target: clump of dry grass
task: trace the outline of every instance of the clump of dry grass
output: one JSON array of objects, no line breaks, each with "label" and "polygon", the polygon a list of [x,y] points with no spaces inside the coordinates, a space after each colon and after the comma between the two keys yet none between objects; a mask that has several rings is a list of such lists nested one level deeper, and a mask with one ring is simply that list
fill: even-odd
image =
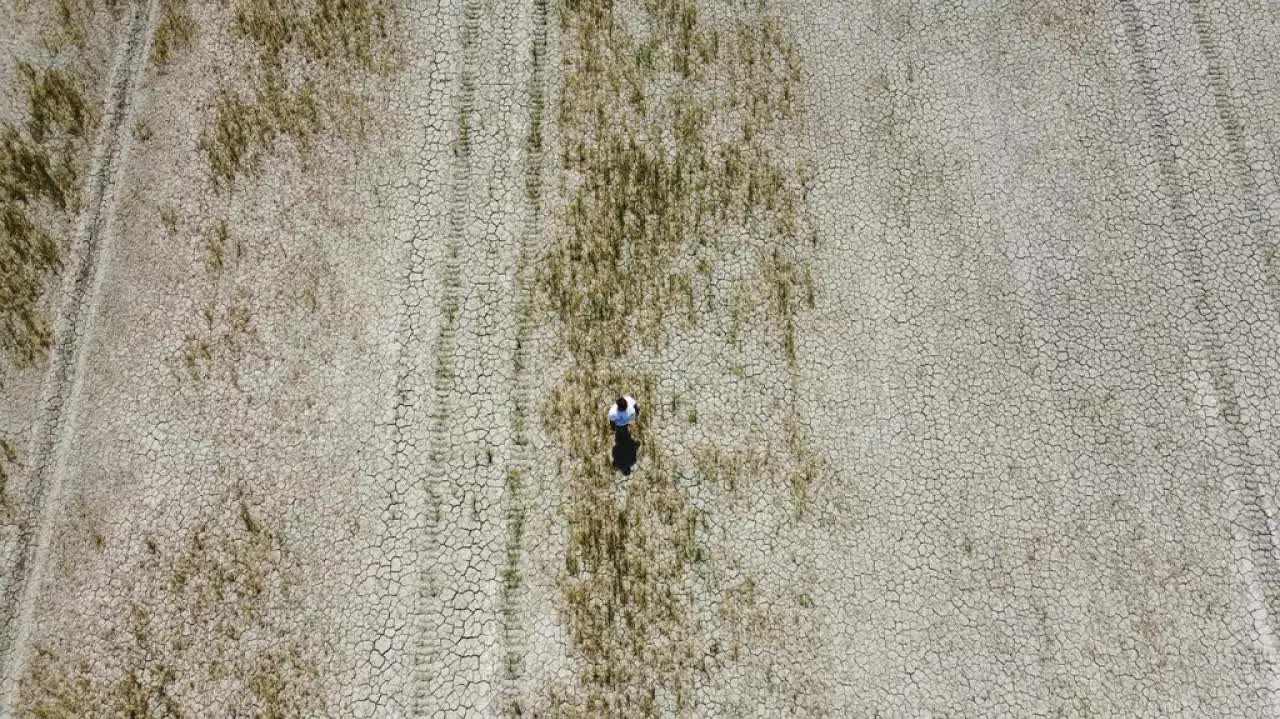
[{"label": "clump of dry grass", "polygon": [[[518,566],[519,552],[523,538],[525,517],[522,509],[515,508],[511,513],[505,551],[506,561],[503,573],[503,592],[509,597],[519,589],[522,579]],[[506,475],[505,490],[508,496],[519,496],[523,481],[523,473],[518,469],[510,469]]]},{"label": "clump of dry grass", "polygon": [[280,138],[288,137],[305,150],[323,126],[315,85],[309,81],[294,89],[289,89],[278,70],[268,70],[250,96],[224,87],[214,101],[215,117],[213,127],[199,140],[199,147],[205,153],[217,184],[228,188],[238,176],[258,174],[265,158],[272,152]]},{"label": "clump of dry grass", "polygon": [[37,646],[19,681],[18,716],[31,719],[95,716],[146,717],[190,716],[210,711],[211,691],[228,698],[216,711],[224,716],[318,716],[327,714],[319,677],[319,645],[298,625],[288,626],[268,618],[268,609],[281,610],[297,618],[298,600],[292,588],[300,574],[274,518],[263,515],[249,495],[239,488],[217,501],[213,512],[200,519],[172,554],[148,538],[141,577],[124,603],[126,608],[118,624],[123,630],[105,636],[91,666],[82,653],[53,644]]},{"label": "clump of dry grass", "polygon": [[237,277],[244,254],[244,247],[240,238],[232,234],[225,219],[207,223],[199,234],[203,244],[202,250],[206,296],[198,312],[199,326],[185,336],[177,357],[178,377],[198,381],[220,377],[229,379],[234,386],[238,384],[240,362],[256,341],[258,336],[252,308],[252,295]]},{"label": "clump of dry grass", "polygon": [[[57,68],[39,70],[28,63],[19,63],[19,70],[27,90],[28,112],[27,130],[33,142],[40,144],[53,140],[77,139],[83,140],[90,123],[91,114],[84,101],[82,82],[68,71]],[[61,188],[64,195],[67,188]]]},{"label": "clump of dry grass", "polygon": [[760,493],[781,489],[789,495],[794,516],[803,516],[807,509],[810,489],[816,480],[830,472],[827,460],[810,447],[804,430],[794,415],[784,417],[781,436],[766,434],[749,437],[742,448],[727,449],[713,443],[698,445],[692,452],[694,469],[701,479],[719,489],[723,496],[732,501],[744,494],[757,497]]},{"label": "clump of dry grass", "polygon": [[62,265],[59,238],[67,231],[68,221],[78,208],[79,177],[86,138],[97,123],[97,114],[83,101],[83,82],[75,73],[61,68],[39,69],[26,62],[19,64],[19,75],[27,102],[27,117],[23,125],[0,124],[0,266],[5,270],[0,276],[0,355],[17,369],[28,367],[39,361],[52,345],[51,329],[40,304],[48,277]]},{"label": "clump of dry grass", "polygon": [[133,135],[136,140],[141,143],[148,143],[154,138],[154,132],[149,124],[144,120],[140,120],[135,125],[133,129]]},{"label": "clump of dry grass", "polygon": [[208,228],[204,234],[205,242],[205,268],[212,277],[219,277],[224,270],[238,262],[242,255],[242,247],[239,239],[232,240],[228,226],[225,220],[219,220]]},{"label": "clump of dry grass", "polygon": [[[595,343],[589,327],[624,329],[656,343],[672,313],[691,318],[713,289],[708,280],[716,261],[727,254],[720,238],[728,231],[746,231],[762,247],[758,280],[776,300],[765,308],[777,323],[781,348],[794,341],[793,319],[812,286],[800,264],[808,259],[786,248],[800,245],[802,176],[776,156],[774,138],[792,113],[799,79],[797,52],[768,14],[742,12],[725,34],[700,26],[697,5],[690,0],[655,0],[645,3],[653,26],[650,36],[640,40],[627,32],[606,3],[578,0],[562,7],[562,27],[575,24],[577,59],[568,67],[559,112],[563,138],[562,165],[584,179],[571,194],[564,235],[543,265],[540,279],[551,311],[557,312],[563,326],[583,326],[584,330],[564,333],[571,343]],[[662,81],[674,75],[693,77],[697,82],[671,85]],[[570,352],[580,352],[582,344],[570,344]]]},{"label": "clump of dry grass", "polygon": [[187,0],[161,0],[159,11],[160,17],[155,30],[150,61],[153,65],[162,68],[175,60],[178,54],[191,46],[199,28],[190,13]]},{"label": "clump of dry grass", "polygon": [[[86,49],[89,43],[89,32],[98,10],[103,8],[117,18],[120,9],[118,0],[54,0],[46,5],[52,13],[52,23],[46,26],[42,34],[45,47],[52,53],[56,54],[68,49]],[[22,11],[32,4],[32,0],[20,0],[15,6]]]},{"label": "clump of dry grass", "polygon": [[[392,71],[397,57],[390,39],[393,15],[392,6],[384,0],[310,0],[301,3],[278,0],[238,0],[233,25],[238,36],[249,43],[256,59],[242,77],[251,90],[244,92],[223,86],[214,101],[214,122],[200,139],[200,147],[207,157],[216,185],[229,189],[238,177],[255,176],[282,139],[289,138],[304,151],[321,131],[333,130],[355,138],[363,134],[364,118],[363,106],[346,88],[373,75]],[[323,82],[312,79],[290,82],[287,77],[328,78]]]},{"label": "clump of dry grass", "polygon": [[242,0],[236,8],[235,23],[236,29],[259,48],[265,63],[278,65],[286,61],[287,54],[298,53],[311,62],[319,63],[339,72],[357,69],[376,71],[387,69],[392,58],[386,45],[390,35],[392,6],[379,0],[316,0],[301,3],[290,0]]},{"label": "clump of dry grass", "polygon": [[212,298],[201,311],[202,326],[199,331],[189,333],[185,338],[179,355],[180,367],[188,379],[198,381],[224,377],[237,387],[239,380],[239,364],[257,338],[257,331],[253,317],[251,295],[245,289],[235,289],[227,299]]},{"label": "clump of dry grass", "polygon": [[819,672],[800,672],[770,663],[752,662],[762,646],[793,655],[810,656],[827,641],[821,626],[810,612],[815,604],[812,595],[802,591],[771,588],[738,566],[721,576],[722,600],[716,608],[713,620],[718,629],[716,648],[708,662],[719,665],[735,664],[743,684],[759,686],[786,686],[786,692],[776,697],[777,703],[771,706],[761,706],[758,697],[743,696],[740,707],[732,698],[724,710],[736,714],[767,712],[792,716],[827,716],[830,704],[828,680]]},{"label": "clump of dry grass", "polygon": [[0,437],[0,521],[7,521],[13,509],[12,501],[8,492],[10,473],[18,463],[19,456],[17,450],[7,439]]}]

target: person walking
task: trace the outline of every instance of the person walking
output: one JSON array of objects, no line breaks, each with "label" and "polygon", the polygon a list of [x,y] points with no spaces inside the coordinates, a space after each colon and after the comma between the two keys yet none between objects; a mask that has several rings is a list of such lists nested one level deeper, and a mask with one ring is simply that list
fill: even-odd
[{"label": "person walking", "polygon": [[637,444],[630,434],[630,426],[638,416],[639,409],[638,404],[634,398],[625,395],[618,398],[608,411],[607,416],[611,427],[614,431],[615,442],[612,452],[613,464],[625,475],[629,475],[630,471],[636,460]]}]

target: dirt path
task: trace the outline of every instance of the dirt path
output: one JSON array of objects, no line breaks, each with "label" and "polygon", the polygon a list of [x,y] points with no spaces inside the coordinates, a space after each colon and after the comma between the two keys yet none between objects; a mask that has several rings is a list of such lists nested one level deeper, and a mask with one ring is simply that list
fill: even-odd
[{"label": "dirt path", "polygon": [[60,510],[60,486],[65,467],[65,452],[72,442],[77,419],[76,401],[84,356],[81,351],[91,336],[97,286],[100,280],[105,238],[110,237],[116,200],[117,170],[132,141],[129,131],[130,97],[144,70],[156,1],[134,3],[117,55],[104,107],[104,122],[94,149],[85,190],[85,207],[68,260],[57,319],[57,338],[44,382],[35,439],[37,451],[31,464],[31,481],[35,523],[20,526],[16,551],[8,558],[13,567],[5,574],[12,578],[0,600],[0,615],[5,621],[0,633],[4,647],[3,698],[11,703],[16,697],[17,668],[22,665],[34,604],[40,592],[50,541],[50,531]]}]

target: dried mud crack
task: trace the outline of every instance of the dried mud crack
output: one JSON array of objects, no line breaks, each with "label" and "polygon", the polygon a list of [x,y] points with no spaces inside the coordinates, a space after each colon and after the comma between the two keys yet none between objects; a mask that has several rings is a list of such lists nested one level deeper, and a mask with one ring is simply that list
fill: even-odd
[{"label": "dried mud crack", "polygon": [[[758,0],[149,0],[0,1],[0,215],[0,715],[11,717],[484,717],[562,719],[682,717],[1270,717],[1280,712],[1280,179],[1280,9],[1266,3],[1125,1],[890,3]],[[628,474],[613,467],[605,409],[623,393],[639,399],[638,460]]]}]

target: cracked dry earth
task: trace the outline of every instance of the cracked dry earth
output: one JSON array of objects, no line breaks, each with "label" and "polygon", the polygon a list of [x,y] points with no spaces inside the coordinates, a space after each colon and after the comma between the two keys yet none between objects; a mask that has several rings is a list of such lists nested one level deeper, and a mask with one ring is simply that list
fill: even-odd
[{"label": "cracked dry earth", "polygon": [[[731,0],[61,0],[0,2],[0,213],[0,299],[0,715],[8,717],[1280,717],[1280,60],[1280,6],[1260,0],[943,2]],[[610,468],[606,404],[623,392],[640,399],[640,463],[626,478]]]}]

